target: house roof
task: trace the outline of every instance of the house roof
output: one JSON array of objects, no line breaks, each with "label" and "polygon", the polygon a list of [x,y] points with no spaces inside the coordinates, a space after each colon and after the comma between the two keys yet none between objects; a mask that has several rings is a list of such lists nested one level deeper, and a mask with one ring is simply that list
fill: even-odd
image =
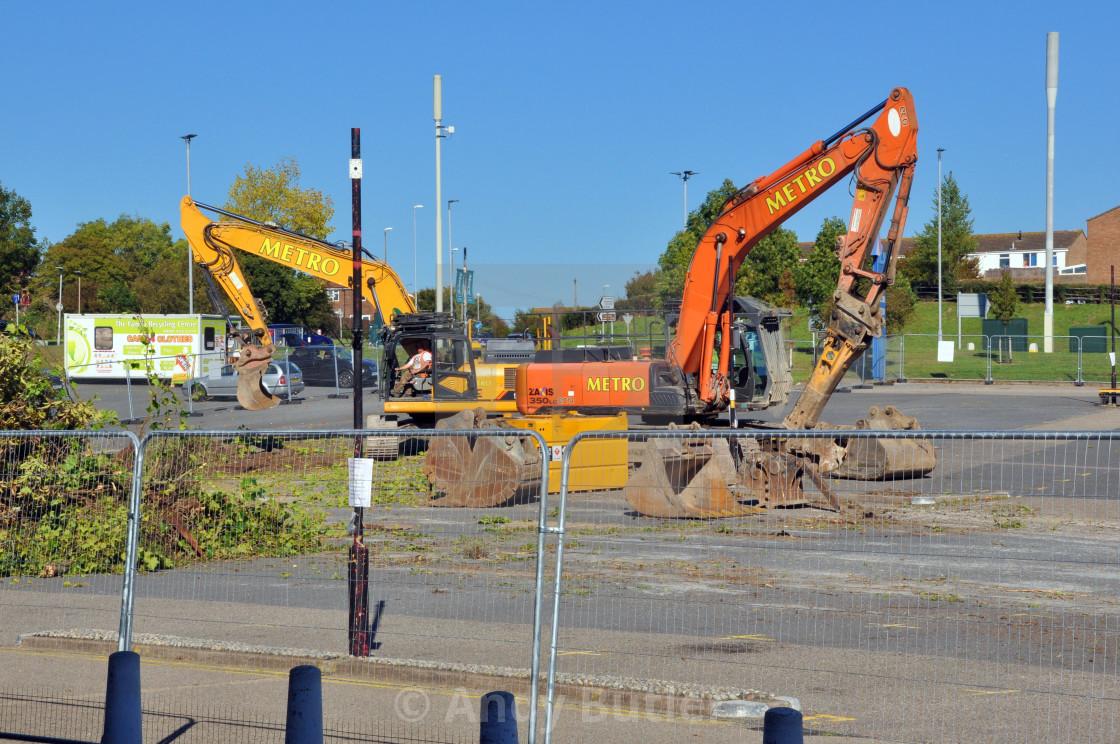
[{"label": "house roof", "polygon": [[[977,240],[977,247],[975,253],[1003,253],[1011,251],[1019,251],[1040,252],[1045,250],[1046,232],[1024,232],[1018,233],[979,235],[972,236]],[[1069,250],[1077,240],[1084,235],[1083,230],[1057,230],[1053,232],[1053,246],[1055,250]]]},{"label": "house roof", "polygon": [[1120,205],[1107,210],[1099,214],[1089,218],[1087,221],[1095,220],[1103,216],[1120,209]]}]

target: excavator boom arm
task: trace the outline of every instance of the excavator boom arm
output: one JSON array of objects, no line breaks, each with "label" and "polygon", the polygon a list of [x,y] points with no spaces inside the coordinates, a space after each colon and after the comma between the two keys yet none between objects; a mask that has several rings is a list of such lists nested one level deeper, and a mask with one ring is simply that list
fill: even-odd
[{"label": "excavator boom arm", "polygon": [[[821,194],[854,173],[856,184],[849,229],[837,245],[842,270],[835,295],[839,315],[831,320],[830,332],[840,338],[865,340],[882,332],[876,299],[893,277],[895,245],[903,230],[909,187],[917,158],[916,143],[917,123],[913,101],[908,90],[896,87],[885,102],[827,140],[820,141],[775,172],[757,179],[730,199],[701,240],[693,256],[686,279],[676,336],[669,350],[669,361],[678,365],[684,374],[697,376],[699,397],[714,409],[726,405],[726,377],[730,343],[727,331],[728,301],[734,290],[734,277],[744,258],[761,240]],[[886,204],[898,189],[898,201],[888,240],[888,271],[881,273],[869,271],[869,258],[886,213]],[[821,382],[844,370],[818,366],[813,375]],[[711,373],[717,331],[721,331],[717,373]],[[851,128],[878,111],[878,116],[868,128]],[[811,424],[815,416],[802,414],[803,423]]]},{"label": "excavator boom arm", "polygon": [[[259,334],[267,329],[232,249],[250,253],[342,286],[352,286],[352,259],[350,252],[329,243],[195,202],[189,196],[181,200],[181,222],[197,263],[209,270],[231,299],[247,324]],[[399,276],[384,262],[365,258],[362,262],[362,294],[376,307],[386,325],[397,313],[414,313],[416,309]],[[214,223],[200,211],[200,207],[231,219]]]}]

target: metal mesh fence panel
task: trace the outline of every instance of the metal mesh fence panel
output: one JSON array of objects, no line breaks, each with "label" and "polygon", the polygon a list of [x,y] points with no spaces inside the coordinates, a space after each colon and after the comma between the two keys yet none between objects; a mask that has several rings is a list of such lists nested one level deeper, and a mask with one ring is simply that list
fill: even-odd
[{"label": "metal mesh fence panel", "polygon": [[[551,741],[584,741],[623,721],[660,719],[660,740],[698,735],[722,737],[711,724],[738,716],[754,716],[773,705],[800,705],[810,733],[877,741],[1110,742],[1120,739],[1120,564],[1120,436],[1113,433],[1045,433],[845,432],[844,466],[815,481],[800,459],[767,458],[768,453],[827,443],[829,434],[764,435],[756,431],[588,433],[574,439],[565,455],[563,506],[551,525],[562,533],[555,645],[550,652]],[[936,460],[926,473],[911,448],[931,445]],[[623,487],[610,471],[624,470]]]},{"label": "metal mesh fence panel", "polygon": [[63,654],[39,654],[35,645],[53,638],[64,644],[68,637],[90,634],[115,634],[120,624],[131,487],[138,441],[132,434],[88,431],[0,431],[0,476],[4,483],[0,498],[0,667],[5,667],[8,684],[17,680],[22,684],[6,687],[0,706],[0,732],[65,735],[73,723],[92,716],[100,727],[100,709],[89,710],[81,693],[73,687],[60,689],[53,697],[54,709],[37,706],[32,683],[41,678],[68,679],[71,661]]},{"label": "metal mesh fence panel", "polygon": [[[348,682],[348,696],[371,695],[389,700],[381,710],[357,710],[346,726],[380,736],[391,730],[407,737],[457,741],[477,738],[477,730],[445,710],[452,692],[508,689],[525,696],[531,669],[542,476],[547,463],[540,439],[531,433],[502,431],[435,432],[415,429],[399,432],[369,431],[155,433],[142,442],[142,510],[131,639],[143,655],[210,667],[231,667],[262,672],[308,663],[320,666],[329,678]],[[349,505],[351,475],[348,465],[358,439],[373,460],[371,503],[362,513],[362,544],[368,548],[369,657],[351,656],[351,568],[355,509]]]}]

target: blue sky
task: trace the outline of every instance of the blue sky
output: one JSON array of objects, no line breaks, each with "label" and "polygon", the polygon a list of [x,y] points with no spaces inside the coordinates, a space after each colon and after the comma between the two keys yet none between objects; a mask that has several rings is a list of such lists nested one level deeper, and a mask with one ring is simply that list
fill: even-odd
[{"label": "blue sky", "polygon": [[[1116,40],[1120,11],[1115,3],[956,2],[839,4],[835,3],[589,2],[548,3],[214,2],[18,3],[0,2],[7,111],[0,119],[0,183],[31,201],[38,237],[60,241],[84,221],[129,214],[169,223],[179,237],[177,202],[186,191],[186,155],[180,135],[198,133],[191,147],[191,186],[196,200],[221,205],[232,181],[248,164],[268,168],[287,156],[300,161],[304,186],[318,188],[335,199],[335,240],[350,235],[350,127],[362,128],[364,245],[380,256],[387,226],[390,264],[412,284],[414,203],[420,287],[434,286],[435,218],[433,74],[443,75],[443,123],[457,129],[442,145],[443,200],[459,199],[453,208],[453,243],[468,246],[478,288],[494,305],[526,307],[570,300],[577,278],[581,303],[654,263],[682,220],[682,182],[670,171],[698,171],[687,187],[690,210],[727,177],[740,186],[773,170],[885,98],[894,85],[911,88],[917,109],[920,155],[906,235],[914,235],[933,215],[938,147],[971,203],[978,233],[1045,229],[1046,32],[1061,32],[1056,148],[1055,229],[1085,229],[1085,220],[1120,204]],[[850,195],[836,188],[785,224],[809,241],[826,217],[848,214]]]}]

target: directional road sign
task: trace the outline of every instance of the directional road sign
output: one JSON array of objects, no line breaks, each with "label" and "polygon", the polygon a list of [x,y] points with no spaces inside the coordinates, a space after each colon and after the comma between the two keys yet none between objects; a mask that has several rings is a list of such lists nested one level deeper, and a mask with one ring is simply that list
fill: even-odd
[{"label": "directional road sign", "polygon": [[615,322],[617,317],[617,313],[613,311],[603,312],[597,313],[596,317],[598,322],[604,323],[609,322]]}]

